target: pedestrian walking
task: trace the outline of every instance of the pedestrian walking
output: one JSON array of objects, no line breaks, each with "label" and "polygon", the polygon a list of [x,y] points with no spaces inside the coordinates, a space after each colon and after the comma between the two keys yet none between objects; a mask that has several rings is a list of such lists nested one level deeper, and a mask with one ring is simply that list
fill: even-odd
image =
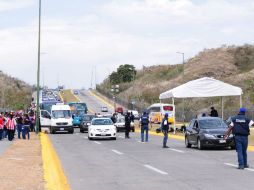
[{"label": "pedestrian walking", "polygon": [[213,107],[211,107],[211,111],[210,116],[213,117],[218,117],[218,114],[217,110]]},{"label": "pedestrian walking", "polygon": [[125,138],[130,138],[129,135],[129,134],[131,127],[131,117],[129,112],[127,112],[127,114],[125,116]]},{"label": "pedestrian walking", "polygon": [[148,138],[149,126],[149,117],[146,111],[144,111],[140,119],[141,133],[141,142],[144,142],[144,133],[146,133],[146,136],[145,141],[148,142]]},{"label": "pedestrian walking", "polygon": [[165,115],[162,121],[161,125],[161,129],[164,136],[163,141],[163,148],[169,148],[167,145],[168,136],[169,126],[168,117],[168,113],[165,113]]},{"label": "pedestrian walking", "polygon": [[2,140],[3,136],[4,120],[2,114],[0,114],[0,140]]},{"label": "pedestrian walking", "polygon": [[26,139],[26,135],[29,141],[30,138],[30,128],[31,122],[27,113],[26,115],[25,113],[23,121],[22,134],[22,138],[25,139]]},{"label": "pedestrian walking", "polygon": [[232,117],[232,121],[229,126],[229,128],[226,134],[225,135],[225,139],[227,139],[227,138],[230,134],[232,132],[234,136],[236,146],[236,150],[238,159],[238,169],[242,169],[250,167],[249,166],[247,160],[247,155],[248,141],[248,137],[250,133],[250,131],[249,127],[254,126],[254,122],[247,117],[245,116],[246,110],[245,108],[240,108],[238,115]]},{"label": "pedestrian walking", "polygon": [[16,126],[16,122],[13,114],[10,114],[10,117],[6,125],[7,129],[8,136],[8,140],[11,141],[14,139],[15,130]]}]

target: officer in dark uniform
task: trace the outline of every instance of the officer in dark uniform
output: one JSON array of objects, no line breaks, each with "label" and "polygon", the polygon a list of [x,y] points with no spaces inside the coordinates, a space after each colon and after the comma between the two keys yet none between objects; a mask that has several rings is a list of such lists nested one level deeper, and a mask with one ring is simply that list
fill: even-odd
[{"label": "officer in dark uniform", "polygon": [[163,148],[170,148],[165,144],[167,144],[168,136],[169,126],[168,117],[168,113],[166,113],[162,121],[161,125],[161,129],[164,136],[163,141]]},{"label": "officer in dark uniform", "polygon": [[236,116],[232,117],[232,121],[228,130],[225,136],[225,140],[228,137],[231,132],[233,133],[236,145],[236,149],[238,158],[238,165],[239,163],[238,169],[242,169],[250,167],[249,166],[247,160],[247,156],[248,140],[248,136],[250,132],[249,127],[254,126],[254,122],[245,116],[246,110],[245,108],[240,108],[239,114]]},{"label": "officer in dark uniform", "polygon": [[141,131],[141,142],[144,142],[144,132],[146,132],[146,136],[145,141],[148,142],[148,138],[149,124],[149,117],[146,111],[144,111],[143,114],[140,119]]},{"label": "officer in dark uniform", "polygon": [[125,138],[130,138],[129,135],[129,134],[131,127],[131,117],[129,112],[127,112],[127,114],[125,116]]}]

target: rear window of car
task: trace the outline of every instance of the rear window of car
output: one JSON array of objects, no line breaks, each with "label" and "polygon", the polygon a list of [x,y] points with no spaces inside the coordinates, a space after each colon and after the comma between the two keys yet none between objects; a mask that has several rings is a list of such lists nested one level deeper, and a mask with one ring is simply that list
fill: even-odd
[{"label": "rear window of car", "polygon": [[204,120],[200,120],[199,123],[199,127],[202,129],[210,129],[223,128],[227,128],[227,126],[223,120],[221,119],[206,119]]}]

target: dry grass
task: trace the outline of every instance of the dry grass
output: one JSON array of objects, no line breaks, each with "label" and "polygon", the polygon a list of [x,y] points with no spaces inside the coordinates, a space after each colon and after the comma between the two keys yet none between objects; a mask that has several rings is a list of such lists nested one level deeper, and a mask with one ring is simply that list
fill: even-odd
[{"label": "dry grass", "polygon": [[66,102],[79,102],[79,101],[73,94],[71,90],[64,90],[60,92],[62,97],[63,97],[65,103]]}]

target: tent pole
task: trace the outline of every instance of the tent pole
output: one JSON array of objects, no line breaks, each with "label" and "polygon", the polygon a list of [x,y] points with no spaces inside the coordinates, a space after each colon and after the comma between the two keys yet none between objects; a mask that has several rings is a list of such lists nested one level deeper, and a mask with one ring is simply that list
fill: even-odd
[{"label": "tent pole", "polygon": [[242,95],[240,95],[240,109],[242,106]]},{"label": "tent pole", "polygon": [[224,118],[224,99],[225,98],[221,97],[221,114],[223,120]]},{"label": "tent pole", "polygon": [[176,132],[176,125],[175,112],[175,102],[173,96],[172,98],[172,102],[174,109],[174,113],[173,117],[174,121],[174,135]]}]

